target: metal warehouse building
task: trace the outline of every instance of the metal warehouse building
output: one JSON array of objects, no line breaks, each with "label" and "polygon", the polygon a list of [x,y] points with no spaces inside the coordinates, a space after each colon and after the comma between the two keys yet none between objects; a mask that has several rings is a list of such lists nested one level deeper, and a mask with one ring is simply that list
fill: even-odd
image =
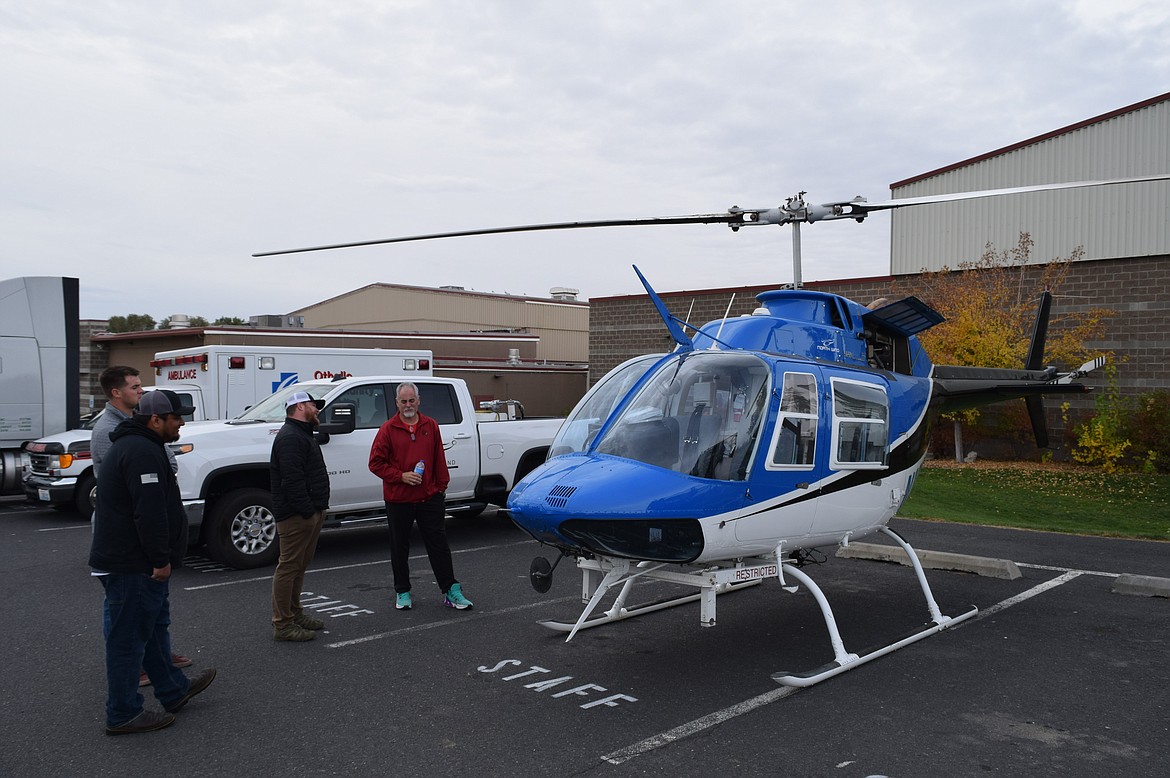
[{"label": "metal warehouse building", "polygon": [[[1086,259],[1099,260],[1159,256],[1170,254],[1170,181],[1007,195],[892,211],[891,274],[903,275],[958,266],[961,262],[977,260],[987,242],[1004,249],[1014,246],[1021,231],[1030,233],[1035,243],[1034,260],[1045,261],[1083,247]],[[893,199],[1053,183],[1135,177],[1170,172],[1170,98],[1168,94],[891,185]]]}]

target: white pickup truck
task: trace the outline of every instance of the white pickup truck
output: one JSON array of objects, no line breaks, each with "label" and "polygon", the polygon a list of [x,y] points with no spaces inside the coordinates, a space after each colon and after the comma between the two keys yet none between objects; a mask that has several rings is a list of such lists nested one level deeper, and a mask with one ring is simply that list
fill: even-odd
[{"label": "white pickup truck", "polygon": [[334,382],[304,381],[280,390],[233,420],[188,423],[181,431],[180,440],[170,446],[177,453],[179,486],[191,526],[191,543],[204,542],[212,559],[239,569],[272,564],[277,558],[278,546],[269,485],[269,463],[272,441],[285,418],[284,398],[296,390],[327,402],[320,415],[322,448],[330,479],[331,501],[325,525],[385,518],[381,481],[368,470],[369,451],[377,429],[395,412],[395,389],[400,381],[409,380],[419,387],[422,412],[440,424],[451,480],[446,494],[448,511],[454,516],[476,516],[490,503],[503,505],[515,482],[544,460],[562,419],[482,420],[463,380],[425,376],[356,377]]}]

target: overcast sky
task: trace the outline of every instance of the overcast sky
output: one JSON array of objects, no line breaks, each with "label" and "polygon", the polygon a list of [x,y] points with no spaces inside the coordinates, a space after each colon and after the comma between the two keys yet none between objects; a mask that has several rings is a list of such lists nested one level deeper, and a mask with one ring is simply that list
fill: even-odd
[{"label": "overcast sky", "polygon": [[[440,231],[532,223],[722,212],[732,205],[767,208],[802,190],[810,201],[889,197],[889,184],[1170,91],[1170,7],[1165,0],[796,2],[585,0],[345,1],[268,3],[234,0],[129,2],[0,0],[0,276],[65,275],[80,277],[83,318],[132,313],[232,316],[284,313],[376,281],[545,296],[553,285],[578,288],[583,299],[642,291],[629,265],[637,264],[660,291],[790,282],[789,229],[759,226],[733,234],[724,225],[663,226],[465,238],[254,260],[254,252]],[[804,281],[887,274],[889,214],[866,220],[814,224],[803,229]]]}]

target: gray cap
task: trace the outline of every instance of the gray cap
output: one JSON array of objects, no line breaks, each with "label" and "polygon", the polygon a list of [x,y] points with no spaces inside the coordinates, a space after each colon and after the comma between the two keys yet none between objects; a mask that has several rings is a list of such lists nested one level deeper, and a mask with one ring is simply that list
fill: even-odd
[{"label": "gray cap", "polygon": [[135,416],[145,416],[173,414],[182,416],[194,414],[195,406],[185,406],[175,392],[163,388],[145,392],[135,412]]}]

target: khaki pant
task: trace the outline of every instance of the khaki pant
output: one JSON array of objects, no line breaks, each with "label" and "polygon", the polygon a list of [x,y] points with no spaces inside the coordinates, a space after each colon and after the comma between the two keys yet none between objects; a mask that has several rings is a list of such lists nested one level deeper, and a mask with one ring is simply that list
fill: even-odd
[{"label": "khaki pant", "polygon": [[308,517],[294,515],[276,523],[280,552],[279,559],[272,583],[272,623],[276,629],[284,628],[303,612],[300,600],[305,572],[313,558],[324,519],[324,512],[318,512]]}]

